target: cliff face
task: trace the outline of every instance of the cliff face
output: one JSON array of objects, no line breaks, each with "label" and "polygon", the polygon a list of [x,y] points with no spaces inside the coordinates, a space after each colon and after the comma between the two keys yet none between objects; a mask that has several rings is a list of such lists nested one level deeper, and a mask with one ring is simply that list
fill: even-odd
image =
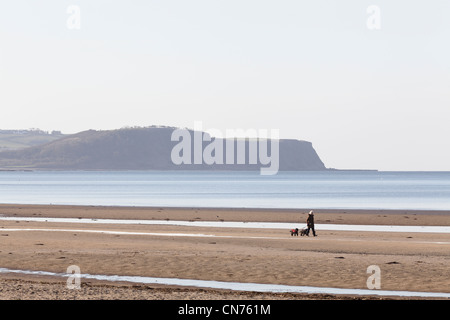
[{"label": "cliff face", "polygon": [[[262,167],[268,167],[278,161],[279,170],[290,170],[294,171],[309,170],[326,170],[325,166],[313,148],[310,142],[295,140],[279,140],[279,158],[275,159],[277,151],[271,141],[264,142],[267,147],[267,153],[261,144],[253,150],[257,152],[256,163],[250,154],[255,143],[247,140],[241,144],[235,141],[219,139],[210,141],[200,141],[201,146],[195,146],[194,131],[188,131],[192,139],[173,138],[173,133],[176,128],[164,127],[150,127],[104,131],[90,130],[67,136],[55,141],[43,145],[31,147],[21,150],[0,152],[0,168],[10,169],[93,170],[258,170]],[[245,147],[245,155],[239,156],[239,149]],[[200,157],[195,158],[195,154],[200,150]]]}]

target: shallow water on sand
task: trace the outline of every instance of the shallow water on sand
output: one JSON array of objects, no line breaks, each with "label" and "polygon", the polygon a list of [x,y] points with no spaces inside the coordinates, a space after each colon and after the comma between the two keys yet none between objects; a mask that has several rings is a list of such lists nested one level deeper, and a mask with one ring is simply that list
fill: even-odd
[{"label": "shallow water on sand", "polygon": [[[127,282],[149,284],[172,285],[220,289],[243,291],[265,292],[286,293],[328,294],[359,295],[401,296],[410,297],[450,298],[450,293],[434,292],[393,291],[385,290],[353,289],[334,288],[326,287],[295,286],[272,284],[248,283],[230,282],[171,278],[163,278],[136,276],[102,275],[80,274],[80,279],[88,279],[103,280],[117,282]],[[0,273],[14,273],[32,275],[48,276],[67,277],[73,276],[73,274],[63,273],[56,273],[44,271],[19,270],[15,270],[4,268],[0,268]]]},{"label": "shallow water on sand", "polygon": [[[167,225],[180,226],[203,227],[212,228],[210,227],[225,228],[245,228],[284,229],[289,230],[295,227],[296,223],[266,222],[237,222],[215,221],[186,221],[164,220],[142,220],[120,219],[99,219],[75,218],[17,217],[0,217],[0,221],[22,221],[45,222],[77,223],[96,224],[130,224],[153,225]],[[316,224],[315,227],[317,230],[338,231],[394,232],[401,232],[436,233],[450,233],[450,226],[397,226],[375,225],[356,225],[334,224]]]}]

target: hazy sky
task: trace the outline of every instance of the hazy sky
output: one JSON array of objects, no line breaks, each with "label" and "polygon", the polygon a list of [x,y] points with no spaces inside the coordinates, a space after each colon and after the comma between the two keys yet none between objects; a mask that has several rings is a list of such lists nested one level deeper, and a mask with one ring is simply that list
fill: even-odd
[{"label": "hazy sky", "polygon": [[[281,138],[310,140],[327,167],[390,170],[450,170],[450,1],[315,0],[311,1],[289,0],[121,0],[15,0],[0,2],[0,129],[37,128],[73,133],[89,129],[114,129],[126,126],[168,125],[193,128],[195,121],[203,121],[203,129],[279,129]],[[370,30],[366,23],[373,13],[366,11],[371,4],[379,7],[380,29]],[[72,4],[79,8],[80,20],[69,9]],[[74,22],[80,21],[79,30]]]}]

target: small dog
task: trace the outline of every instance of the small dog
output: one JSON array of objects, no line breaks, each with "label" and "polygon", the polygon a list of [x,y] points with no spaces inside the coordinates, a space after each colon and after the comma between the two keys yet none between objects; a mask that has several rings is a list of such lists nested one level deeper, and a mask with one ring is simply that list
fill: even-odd
[{"label": "small dog", "polygon": [[307,232],[307,228],[302,228],[300,231],[300,236],[305,236]]},{"label": "small dog", "polygon": [[291,236],[298,236],[299,234],[299,229],[297,228],[293,229],[290,230]]}]

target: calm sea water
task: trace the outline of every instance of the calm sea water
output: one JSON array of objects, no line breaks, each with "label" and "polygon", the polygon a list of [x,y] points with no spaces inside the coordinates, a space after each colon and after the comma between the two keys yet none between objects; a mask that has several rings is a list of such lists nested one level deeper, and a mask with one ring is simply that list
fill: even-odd
[{"label": "calm sea water", "polygon": [[299,172],[281,172],[273,176],[262,176],[257,172],[152,172],[148,171],[130,172],[0,172],[0,203],[101,205],[138,206],[204,207],[270,208],[353,209],[407,209],[450,210],[450,172],[363,172],[359,171]]}]

